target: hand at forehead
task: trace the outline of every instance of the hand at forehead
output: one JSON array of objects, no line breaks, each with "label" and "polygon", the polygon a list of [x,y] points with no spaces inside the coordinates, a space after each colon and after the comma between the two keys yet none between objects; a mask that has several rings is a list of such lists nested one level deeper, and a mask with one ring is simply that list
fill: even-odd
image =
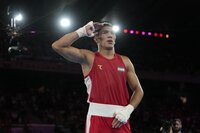
[{"label": "hand at forehead", "polygon": [[97,30],[101,29],[104,25],[104,23],[96,22],[93,23],[93,24],[95,28],[95,30]]}]

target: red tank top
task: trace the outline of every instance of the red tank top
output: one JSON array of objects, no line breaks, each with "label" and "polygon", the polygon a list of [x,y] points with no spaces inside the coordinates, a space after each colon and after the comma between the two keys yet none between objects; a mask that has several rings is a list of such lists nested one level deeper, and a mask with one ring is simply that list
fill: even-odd
[{"label": "red tank top", "polygon": [[96,51],[95,56],[91,70],[87,76],[85,78],[85,83],[87,88],[88,98],[88,102],[90,102],[106,104],[120,105],[124,106],[128,104],[129,102],[129,95],[127,86],[126,81],[126,75],[127,75],[125,66],[120,55],[116,54],[115,55],[113,59],[108,59],[101,55],[101,54],[97,52]]}]

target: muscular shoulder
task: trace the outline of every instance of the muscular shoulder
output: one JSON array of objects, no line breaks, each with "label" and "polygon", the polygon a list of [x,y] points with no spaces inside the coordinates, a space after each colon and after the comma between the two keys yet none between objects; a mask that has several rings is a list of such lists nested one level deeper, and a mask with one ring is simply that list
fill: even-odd
[{"label": "muscular shoulder", "polygon": [[127,65],[131,62],[129,58],[127,56],[121,55],[121,57],[125,65]]},{"label": "muscular shoulder", "polygon": [[126,61],[130,59],[128,57],[124,55],[120,55],[123,61]]},{"label": "muscular shoulder", "polygon": [[133,68],[134,68],[133,64],[129,58],[129,57],[122,55],[121,56],[121,57],[127,69],[129,70]]}]

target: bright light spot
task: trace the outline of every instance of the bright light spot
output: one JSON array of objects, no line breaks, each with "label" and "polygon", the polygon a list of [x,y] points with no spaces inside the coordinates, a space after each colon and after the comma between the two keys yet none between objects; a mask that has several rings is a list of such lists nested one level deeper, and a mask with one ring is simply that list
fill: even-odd
[{"label": "bright light spot", "polygon": [[124,31],[123,29],[124,33],[128,33],[128,29],[124,29]]},{"label": "bright light spot", "polygon": [[141,34],[144,35],[146,34],[145,31],[142,31]]},{"label": "bright light spot", "polygon": [[166,34],[166,38],[169,38],[169,34]]},{"label": "bright light spot", "polygon": [[153,34],[150,32],[148,32],[148,35],[151,36]]},{"label": "bright light spot", "polygon": [[15,16],[14,19],[18,21],[21,21],[23,18],[22,14],[19,14]]},{"label": "bright light spot", "polygon": [[138,36],[139,32],[138,29],[137,31],[136,29],[135,34],[137,34]]},{"label": "bright light spot", "polygon": [[33,30],[29,32],[32,34],[35,34],[36,32],[37,31]]},{"label": "bright light spot", "polygon": [[180,99],[183,104],[186,104],[187,102],[187,97],[185,96],[180,96]]},{"label": "bright light spot", "polygon": [[134,30],[130,30],[130,34],[133,34],[134,32]]},{"label": "bright light spot", "polygon": [[112,28],[115,33],[118,32],[119,32],[120,28],[120,27],[116,25],[115,24]]},{"label": "bright light spot", "polygon": [[158,33],[154,33],[154,36],[157,37],[158,35]]},{"label": "bright light spot", "polygon": [[69,19],[67,18],[62,18],[60,21],[60,25],[63,27],[69,27],[71,23]]}]

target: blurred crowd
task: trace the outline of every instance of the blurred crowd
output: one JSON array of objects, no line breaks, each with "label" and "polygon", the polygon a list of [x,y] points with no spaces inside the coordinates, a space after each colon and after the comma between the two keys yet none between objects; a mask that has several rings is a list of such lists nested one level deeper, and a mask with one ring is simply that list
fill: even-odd
[{"label": "blurred crowd", "polygon": [[[84,132],[85,122],[87,110],[88,107],[86,89],[82,82],[78,81],[71,84],[69,79],[55,79],[53,83],[47,82],[38,86],[33,85],[34,82],[24,86],[20,83],[17,85],[9,86],[3,85],[0,90],[0,128],[2,133],[10,133],[9,129],[18,125],[25,126],[28,124],[51,124],[55,125],[54,133],[80,133]],[[199,91],[197,85],[179,83],[155,81],[141,81],[145,92],[145,96],[141,104],[133,113],[131,117],[131,122],[133,133],[158,133],[163,121],[169,121],[175,118],[179,118],[182,120],[183,132],[192,133],[200,133],[200,109],[198,99],[198,95]],[[26,86],[30,85],[30,87]]]}]

